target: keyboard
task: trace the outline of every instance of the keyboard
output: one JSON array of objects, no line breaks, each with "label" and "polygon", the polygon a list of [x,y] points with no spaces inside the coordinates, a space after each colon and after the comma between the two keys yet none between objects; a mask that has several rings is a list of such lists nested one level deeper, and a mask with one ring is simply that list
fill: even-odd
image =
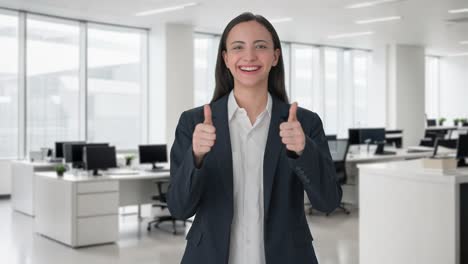
[{"label": "keyboard", "polygon": [[411,146],[407,148],[407,152],[410,153],[429,152],[433,152],[434,150],[434,148],[433,147],[417,146]]},{"label": "keyboard", "polygon": [[396,152],[392,151],[384,151],[381,153],[375,153],[375,155],[396,155]]},{"label": "keyboard", "polygon": [[134,175],[139,173],[139,171],[127,169],[115,169],[113,170],[109,170],[105,173],[108,175]]}]

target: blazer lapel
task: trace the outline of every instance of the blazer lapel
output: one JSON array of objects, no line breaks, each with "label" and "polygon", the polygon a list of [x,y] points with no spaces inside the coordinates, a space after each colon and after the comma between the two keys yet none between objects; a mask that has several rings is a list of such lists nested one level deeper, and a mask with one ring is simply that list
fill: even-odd
[{"label": "blazer lapel", "polygon": [[213,149],[214,159],[217,160],[217,164],[221,172],[220,179],[222,181],[224,188],[229,200],[233,202],[233,175],[232,154],[230,137],[228,117],[227,104],[229,94],[224,96],[218,100],[212,103],[212,115],[213,123],[216,129],[216,142]]},{"label": "blazer lapel", "polygon": [[282,122],[287,121],[287,117],[289,109],[287,104],[272,96],[273,102],[272,113],[268,135],[264,156],[263,170],[264,174],[263,178],[264,192],[264,214],[265,220],[268,215],[269,208],[276,169],[277,165],[278,158],[283,146],[279,133],[279,127]]}]

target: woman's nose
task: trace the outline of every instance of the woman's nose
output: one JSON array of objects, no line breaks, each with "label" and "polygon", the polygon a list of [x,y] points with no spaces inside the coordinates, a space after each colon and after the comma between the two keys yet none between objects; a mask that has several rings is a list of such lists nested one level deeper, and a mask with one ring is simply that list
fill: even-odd
[{"label": "woman's nose", "polygon": [[249,61],[255,61],[257,58],[256,50],[254,46],[253,48],[250,48],[246,49],[246,54],[245,52],[244,60]]}]

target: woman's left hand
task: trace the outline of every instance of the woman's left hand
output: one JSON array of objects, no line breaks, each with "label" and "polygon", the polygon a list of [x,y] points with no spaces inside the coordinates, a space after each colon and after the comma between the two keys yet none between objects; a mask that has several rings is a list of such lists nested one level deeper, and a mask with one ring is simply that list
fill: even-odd
[{"label": "woman's left hand", "polygon": [[300,123],[297,119],[297,109],[298,105],[296,101],[290,106],[288,121],[281,123],[280,128],[280,136],[282,139],[282,143],[285,144],[287,149],[294,152],[299,156],[302,154],[305,147],[305,135],[303,131],[302,127]]}]

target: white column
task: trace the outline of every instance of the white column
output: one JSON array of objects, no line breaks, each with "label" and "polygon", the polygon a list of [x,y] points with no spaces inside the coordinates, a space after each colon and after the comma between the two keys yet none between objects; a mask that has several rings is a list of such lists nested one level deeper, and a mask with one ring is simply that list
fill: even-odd
[{"label": "white column", "polygon": [[194,97],[194,62],[193,39],[193,27],[189,25],[184,25],[168,24],[166,27],[166,77],[166,118],[167,122],[166,131],[166,137],[168,146],[172,146],[175,130],[180,116],[182,112],[193,107]]},{"label": "white column", "polygon": [[420,46],[393,44],[387,47],[388,56],[387,65],[388,88],[387,91],[387,128],[403,129],[403,142],[404,146],[418,145],[419,141],[424,135],[425,113],[425,48]]},{"label": "white column", "polygon": [[180,116],[183,111],[193,108],[194,96],[194,72],[193,31],[193,26],[189,25],[173,24],[165,24],[167,25],[156,26],[151,29],[149,44],[150,46],[149,52],[150,64],[149,77],[150,87],[149,91],[150,127],[149,141],[153,143],[167,143],[170,151],[174,138],[175,129]]},{"label": "white column", "polygon": [[387,121],[386,111],[387,97],[386,93],[387,89],[387,51],[385,43],[377,43],[373,45],[372,56],[372,60],[369,65],[369,79],[367,91],[367,98],[372,99],[367,102],[368,106],[368,127],[386,127]]}]

